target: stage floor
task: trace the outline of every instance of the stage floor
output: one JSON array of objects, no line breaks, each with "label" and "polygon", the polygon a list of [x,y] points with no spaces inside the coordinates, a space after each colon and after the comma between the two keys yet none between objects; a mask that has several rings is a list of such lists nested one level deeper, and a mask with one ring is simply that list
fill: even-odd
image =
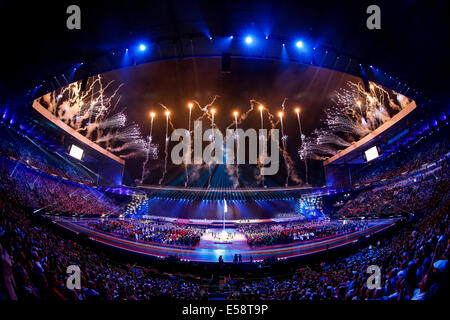
[{"label": "stage floor", "polygon": [[87,222],[93,219],[79,219],[75,220],[62,218],[58,218],[53,221],[61,226],[76,233],[82,232],[86,234],[93,240],[103,244],[131,252],[146,255],[161,257],[176,256],[184,260],[203,262],[217,262],[221,255],[225,262],[232,262],[235,254],[241,254],[243,262],[248,262],[251,256],[254,262],[261,261],[267,258],[274,256],[278,258],[289,258],[307,255],[346,245],[356,241],[360,238],[369,235],[382,231],[390,227],[395,223],[395,219],[374,220],[369,222],[369,228],[365,230],[341,235],[335,235],[324,238],[286,244],[264,247],[259,247],[253,248],[249,247],[243,234],[233,229],[228,228],[227,232],[235,232],[234,237],[224,243],[220,243],[217,238],[213,236],[212,232],[220,233],[223,229],[209,229],[202,237],[198,246],[194,247],[188,247],[147,242],[124,239],[111,234],[97,231],[87,227]]}]

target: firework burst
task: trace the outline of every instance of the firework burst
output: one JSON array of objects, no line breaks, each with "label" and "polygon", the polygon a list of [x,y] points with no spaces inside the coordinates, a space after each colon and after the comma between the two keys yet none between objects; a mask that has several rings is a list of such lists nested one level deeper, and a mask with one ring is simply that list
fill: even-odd
[{"label": "firework burst", "polygon": [[82,88],[82,81],[72,83],[67,86],[46,95],[36,100],[62,121],[78,132],[82,134],[87,138],[102,146],[109,151],[116,153],[120,156],[125,158],[129,158],[133,156],[141,156],[146,146],[139,128],[135,123],[127,123],[127,118],[124,112],[125,108],[120,111],[117,109],[121,99],[119,91],[123,84],[117,84],[113,81],[110,81],[105,84],[101,74],[91,78],[87,81],[86,88]]},{"label": "firework burst", "polygon": [[303,145],[299,150],[299,155],[302,159],[306,158],[325,159],[336,154],[341,150],[349,146],[354,142],[359,140],[389,120],[396,113],[402,109],[411,102],[408,98],[395,92],[390,92],[382,87],[374,83],[369,83],[369,88],[367,91],[362,83],[355,83],[349,81],[346,88],[342,88],[334,93],[332,100],[333,104],[329,106],[325,109],[326,116],[323,122],[324,128],[315,130],[310,137],[305,138]]}]

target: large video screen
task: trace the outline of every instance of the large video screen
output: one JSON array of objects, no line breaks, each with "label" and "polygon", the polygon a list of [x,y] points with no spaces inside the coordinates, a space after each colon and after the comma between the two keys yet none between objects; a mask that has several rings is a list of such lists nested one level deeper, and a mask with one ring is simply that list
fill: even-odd
[{"label": "large video screen", "polygon": [[83,149],[80,148],[75,145],[72,145],[70,150],[69,155],[79,160],[81,160],[84,152]]},{"label": "large video screen", "polygon": [[371,161],[379,157],[379,155],[378,150],[376,146],[373,147],[365,151],[365,155],[366,159],[367,162]]}]

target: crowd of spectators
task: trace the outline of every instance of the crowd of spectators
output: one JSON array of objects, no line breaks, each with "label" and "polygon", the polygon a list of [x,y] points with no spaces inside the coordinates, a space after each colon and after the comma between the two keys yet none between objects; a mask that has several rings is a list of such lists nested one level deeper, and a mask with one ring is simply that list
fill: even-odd
[{"label": "crowd of spectators", "polygon": [[296,222],[285,224],[246,224],[239,226],[238,230],[244,233],[247,239],[247,242],[250,247],[267,246],[281,244],[285,244],[300,241],[305,241],[336,235],[344,234],[366,229],[368,225],[366,221],[343,221],[327,220],[328,219],[310,222]]},{"label": "crowd of spectators", "polygon": [[[52,300],[56,301],[71,300],[131,300],[159,298],[166,298],[179,300],[188,299],[200,299],[207,294],[198,284],[178,278],[167,278],[149,275],[149,270],[137,270],[125,265],[115,264],[105,257],[97,255],[87,248],[77,243],[58,236],[44,225],[32,223],[27,212],[13,194],[3,191],[0,195],[0,237],[1,263],[0,300]],[[81,288],[72,290],[67,288],[67,267],[73,265],[79,266],[81,271]]]},{"label": "crowd of spectators", "polygon": [[385,217],[407,215],[421,210],[427,207],[435,190],[440,188],[440,179],[434,175],[430,175],[422,179],[412,178],[406,179],[402,181],[368,190],[362,192],[354,199],[346,203],[338,212],[339,216],[349,218],[374,217]]},{"label": "crowd of spectators", "polygon": [[[54,166],[48,162],[49,170],[41,169],[40,158],[33,153],[21,152],[20,147],[0,140],[0,300],[132,300],[164,297],[179,300],[208,299],[208,292],[198,284],[178,277],[167,278],[153,275],[147,269],[137,270],[126,265],[116,264],[104,256],[97,254],[87,246],[61,236],[50,226],[37,219],[33,213],[36,209],[68,213],[108,215],[122,212],[111,199],[95,189],[51,176]],[[445,166],[441,172],[418,179],[409,178],[365,191],[349,202],[338,212],[344,218],[379,217],[401,214],[419,218],[412,224],[407,224],[393,236],[339,260],[298,269],[294,276],[283,278],[228,280],[234,289],[230,291],[228,299],[295,300],[427,300],[448,295],[448,259],[450,251],[450,229],[449,218],[450,200],[448,171]],[[246,234],[249,245],[253,247],[301,241],[361,230],[368,227],[365,220],[349,220],[345,225],[340,221],[326,220],[311,222],[271,225],[242,225],[239,230]],[[203,230],[196,228],[152,221],[140,221],[106,220],[90,226],[126,238],[188,246],[196,246]],[[81,270],[81,289],[69,289],[66,284],[67,266],[78,265]],[[368,266],[379,266],[379,286],[372,289],[368,287]],[[436,153],[420,153],[414,167],[432,160],[443,151],[434,145]],[[407,161],[391,168],[379,169],[381,173],[410,170]],[[39,170],[27,167],[28,162],[33,162]],[[71,175],[67,168],[60,168],[67,177]]]},{"label": "crowd of spectators", "polygon": [[[424,216],[415,223],[404,227],[392,237],[380,241],[374,246],[369,246],[358,253],[336,261],[298,269],[294,276],[286,279],[268,278],[258,280],[240,279],[229,279],[233,289],[229,293],[228,299],[297,300],[424,300],[441,297],[448,292],[448,258],[450,250],[450,233],[449,220],[450,198],[447,180],[437,182],[441,188],[435,188]],[[94,300],[151,299],[157,297],[165,297],[173,299],[207,299],[208,291],[197,283],[178,278],[165,278],[152,275],[146,270],[137,271],[127,266],[114,264],[107,257],[96,254],[87,247],[57,235],[46,224],[32,222],[32,213],[26,211],[15,191],[2,185],[0,196],[0,226],[1,270],[0,295],[1,299],[43,300]],[[78,265],[82,271],[81,289],[69,290],[66,285],[66,268],[71,265]],[[372,289],[367,286],[369,274],[366,269],[373,264],[380,268],[380,287]],[[113,230],[122,229],[116,226]]]},{"label": "crowd of spectators", "polygon": [[43,212],[49,212],[65,214],[94,215],[118,215],[122,210],[117,206],[113,200],[94,188],[87,186],[81,185],[55,177],[47,175],[37,170],[25,167],[14,161],[0,157],[0,188],[14,192],[21,204]]},{"label": "crowd of spectators", "polygon": [[149,220],[104,220],[89,223],[89,226],[98,230],[111,233],[120,237],[156,243],[168,244],[193,247],[198,245],[201,237],[205,231],[205,228],[165,222],[161,222]]},{"label": "crowd of spectators", "polygon": [[52,151],[46,150],[35,141],[33,143],[25,137],[15,132],[11,129],[6,129],[4,126],[0,125],[0,135],[3,139],[0,139],[0,156],[11,159],[20,163],[24,166],[33,167],[48,174],[55,175],[70,180],[90,185],[95,184],[95,178],[92,173],[90,173],[78,166],[65,160],[58,156]]},{"label": "crowd of spectators", "polygon": [[[450,226],[449,222],[450,200],[448,193],[444,198],[438,197],[425,216],[411,227],[406,227],[392,238],[381,241],[375,246],[369,246],[358,253],[332,263],[324,263],[311,267],[303,267],[297,270],[296,274],[290,278],[286,279],[267,278],[253,281],[245,280],[230,280],[235,289],[229,292],[228,299],[297,300],[425,300],[448,297],[448,260],[450,252]],[[375,283],[376,279],[368,279],[373,274],[368,271],[368,267],[374,265],[379,267],[379,286]]]}]

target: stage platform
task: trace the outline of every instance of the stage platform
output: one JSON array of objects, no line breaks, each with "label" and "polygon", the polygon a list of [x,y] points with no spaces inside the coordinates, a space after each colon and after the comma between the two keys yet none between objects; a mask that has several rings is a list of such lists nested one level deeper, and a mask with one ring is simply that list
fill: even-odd
[{"label": "stage platform", "polygon": [[183,260],[202,262],[218,262],[219,256],[222,256],[225,262],[232,262],[235,254],[241,254],[243,262],[249,262],[251,256],[254,262],[256,262],[272,257],[280,259],[284,259],[308,255],[335,248],[344,246],[357,241],[361,238],[384,230],[394,225],[396,219],[373,220],[369,222],[369,228],[361,231],[339,235],[335,235],[324,238],[279,245],[252,248],[248,246],[244,235],[234,229],[226,229],[230,232],[235,232],[233,239],[226,240],[227,243],[218,243],[217,239],[212,236],[211,232],[220,232],[223,230],[219,228],[214,230],[210,229],[204,234],[198,246],[194,247],[188,247],[132,240],[121,238],[115,235],[104,232],[99,232],[88,227],[86,224],[94,219],[84,219],[56,218],[53,222],[77,234],[82,232],[88,235],[89,238],[100,243],[123,250],[143,255],[153,256],[163,258],[170,256],[176,256]]}]

